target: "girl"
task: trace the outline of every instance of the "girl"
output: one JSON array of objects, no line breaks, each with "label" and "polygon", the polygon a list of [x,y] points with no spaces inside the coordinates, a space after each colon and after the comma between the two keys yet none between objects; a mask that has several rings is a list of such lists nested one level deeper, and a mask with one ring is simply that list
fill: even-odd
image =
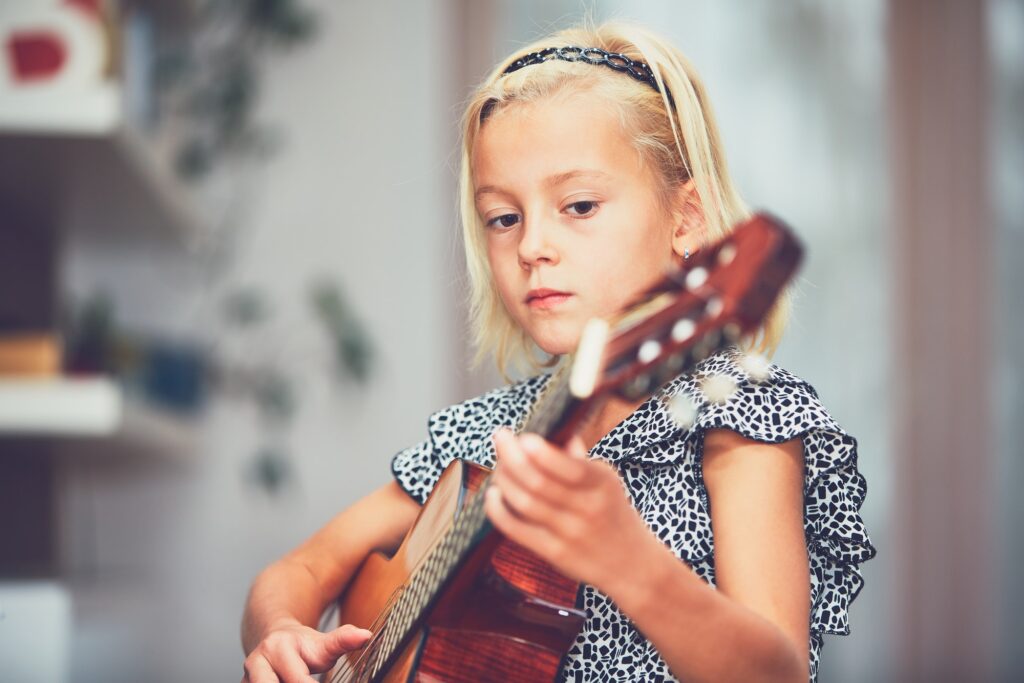
[{"label": "girl", "polygon": [[[572,681],[815,681],[824,633],[848,634],[847,609],[863,583],[857,565],[875,555],[858,512],[866,486],[856,467],[856,442],[834,422],[809,385],[775,365],[756,367],[734,346],[707,359],[642,403],[609,402],[564,451],[536,435],[517,433],[551,376],[540,374],[432,415],[426,441],[399,453],[391,463],[395,480],[338,515],[304,544],[260,574],[251,589],[243,624],[246,681],[303,681],[370,637],[370,632],[348,625],[322,635],[311,626],[372,550],[394,551],[444,468],[456,456],[497,468],[485,507],[496,528],[582,583],[587,620],[564,662],[560,678]],[[704,245],[720,239],[747,213],[731,183],[704,88],[685,57],[659,37],[638,27],[618,23],[563,31],[535,43],[498,66],[472,96],[465,115],[460,193],[478,358],[493,352],[502,371],[514,359],[534,361],[536,347],[556,360],[574,350],[587,319],[610,316]],[[771,352],[779,341],[787,313],[784,299],[765,321],[756,345]],[[667,399],[692,396],[697,417],[687,425],[673,422]],[[724,375],[736,386],[730,397],[713,397],[704,379]]]}]

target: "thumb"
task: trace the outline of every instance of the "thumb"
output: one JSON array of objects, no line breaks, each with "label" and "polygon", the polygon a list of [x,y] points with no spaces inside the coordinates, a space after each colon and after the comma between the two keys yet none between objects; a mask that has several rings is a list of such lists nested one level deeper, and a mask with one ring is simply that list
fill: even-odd
[{"label": "thumb", "polygon": [[572,437],[567,446],[567,450],[570,456],[579,459],[587,459],[588,453],[581,436],[576,435]]},{"label": "thumb", "polygon": [[336,657],[349,651],[361,647],[374,635],[371,631],[346,624],[325,634],[322,643],[327,655],[331,657]]}]

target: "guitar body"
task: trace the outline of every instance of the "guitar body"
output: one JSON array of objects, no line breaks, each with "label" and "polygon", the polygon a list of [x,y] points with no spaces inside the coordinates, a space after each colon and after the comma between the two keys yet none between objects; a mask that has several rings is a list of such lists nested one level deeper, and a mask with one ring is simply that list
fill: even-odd
[{"label": "guitar body", "polygon": [[[580,584],[565,578],[536,556],[492,531],[477,545],[437,597],[392,663],[373,680],[387,683],[531,683],[555,680],[565,653],[581,628],[584,613],[574,607]],[[377,632],[416,569],[427,556],[490,471],[472,463],[456,460],[445,470],[399,549],[390,558],[378,553],[369,557],[351,582],[337,604],[337,621],[329,626],[351,623]],[[376,645],[373,639],[363,648],[344,655],[322,681],[370,681],[366,653]]]}]

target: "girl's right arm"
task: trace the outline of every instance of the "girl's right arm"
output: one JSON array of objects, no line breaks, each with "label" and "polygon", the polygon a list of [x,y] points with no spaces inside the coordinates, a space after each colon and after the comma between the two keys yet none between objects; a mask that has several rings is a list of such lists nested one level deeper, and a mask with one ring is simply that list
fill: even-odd
[{"label": "girl's right arm", "polygon": [[342,653],[363,644],[369,633],[349,625],[322,634],[315,628],[325,607],[339,595],[366,557],[373,551],[394,552],[422,508],[393,480],[340,513],[301,545],[268,567],[257,576],[250,590],[242,622],[242,639],[245,652],[245,680],[254,683],[284,681],[310,681],[309,672],[326,671]]}]

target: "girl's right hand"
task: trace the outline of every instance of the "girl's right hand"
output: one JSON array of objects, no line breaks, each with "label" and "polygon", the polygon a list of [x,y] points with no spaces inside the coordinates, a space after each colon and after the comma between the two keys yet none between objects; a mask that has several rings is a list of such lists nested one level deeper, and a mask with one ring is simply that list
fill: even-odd
[{"label": "girl's right hand", "polygon": [[345,625],[325,633],[296,622],[272,630],[245,659],[243,683],[316,683],[311,673],[319,673],[328,670],[342,654],[362,646],[372,637],[372,632],[349,625]]}]

